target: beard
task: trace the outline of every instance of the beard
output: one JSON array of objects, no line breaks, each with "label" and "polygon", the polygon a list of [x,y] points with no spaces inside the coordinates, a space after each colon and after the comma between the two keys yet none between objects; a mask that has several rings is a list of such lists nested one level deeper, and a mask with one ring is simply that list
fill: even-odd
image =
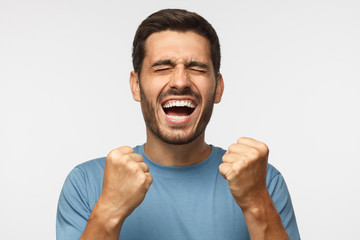
[{"label": "beard", "polygon": [[[173,127],[174,131],[167,132],[160,128],[159,123],[156,118],[156,113],[154,105],[151,104],[141,86],[141,81],[140,83],[141,107],[145,123],[148,129],[157,137],[164,142],[170,144],[177,145],[181,145],[190,143],[203,134],[210,119],[212,114],[216,89],[213,95],[205,104],[204,110],[197,125],[195,129],[186,135],[178,133],[175,133],[175,131],[180,131],[184,126]],[[174,89],[170,89],[169,91],[160,94],[158,100],[160,100],[167,96],[192,96],[201,101],[200,95],[194,92],[190,88],[185,88],[182,92]]]}]

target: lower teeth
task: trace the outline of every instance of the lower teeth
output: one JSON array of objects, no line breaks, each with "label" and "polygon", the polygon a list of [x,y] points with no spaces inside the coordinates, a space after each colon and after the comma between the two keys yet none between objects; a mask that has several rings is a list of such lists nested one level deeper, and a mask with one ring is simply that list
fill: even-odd
[{"label": "lower teeth", "polygon": [[170,118],[175,119],[184,119],[188,117],[189,116],[178,116],[166,115]]}]

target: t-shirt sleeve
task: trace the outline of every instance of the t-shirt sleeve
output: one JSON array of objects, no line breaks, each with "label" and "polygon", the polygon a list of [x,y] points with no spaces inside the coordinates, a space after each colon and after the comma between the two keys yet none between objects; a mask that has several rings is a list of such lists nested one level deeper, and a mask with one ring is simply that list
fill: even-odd
[{"label": "t-shirt sleeve", "polygon": [[290,195],[287,186],[283,177],[279,172],[270,180],[268,187],[269,193],[272,199],[281,218],[283,224],[291,240],[299,240],[300,238],[294,211]]},{"label": "t-shirt sleeve", "polygon": [[79,239],[81,236],[86,226],[89,217],[91,212],[88,199],[86,187],[86,182],[84,174],[80,168],[76,167],[70,173],[66,179],[62,190],[59,198],[56,221],[56,232],[57,240],[66,240]]}]

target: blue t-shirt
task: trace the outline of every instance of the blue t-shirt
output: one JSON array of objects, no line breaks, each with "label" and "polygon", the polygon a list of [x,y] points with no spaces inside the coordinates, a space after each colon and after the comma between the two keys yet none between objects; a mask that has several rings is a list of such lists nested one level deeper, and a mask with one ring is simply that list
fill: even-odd
[{"label": "blue t-shirt", "polygon": [[[158,164],[150,160],[144,153],[144,145],[134,147],[134,152],[143,156],[143,161],[149,166],[153,181],[143,201],[124,222],[119,239],[124,240],[160,240],[164,239],[179,240],[210,240],[214,239],[237,240],[245,240],[250,239],[246,224],[241,209],[234,200],[226,181],[219,172],[218,167],[221,163],[225,150],[212,146],[212,152],[207,159],[195,165],[183,167],[169,167]],[[103,176],[105,163],[105,158],[100,158],[80,164],[72,170],[65,182],[59,199],[56,226],[58,240],[66,240],[79,239],[86,226],[88,218],[102,191]],[[295,217],[289,193],[283,177],[274,167],[269,164],[266,181],[268,190],[280,215],[283,224],[291,240],[300,239]]]}]

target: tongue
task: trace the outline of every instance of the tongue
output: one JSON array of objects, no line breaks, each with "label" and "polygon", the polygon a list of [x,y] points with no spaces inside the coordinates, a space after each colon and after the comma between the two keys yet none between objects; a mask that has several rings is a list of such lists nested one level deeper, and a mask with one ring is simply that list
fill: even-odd
[{"label": "tongue", "polygon": [[166,114],[172,116],[186,116],[190,115],[189,108],[187,107],[170,107],[172,108],[168,108],[164,109]]}]

